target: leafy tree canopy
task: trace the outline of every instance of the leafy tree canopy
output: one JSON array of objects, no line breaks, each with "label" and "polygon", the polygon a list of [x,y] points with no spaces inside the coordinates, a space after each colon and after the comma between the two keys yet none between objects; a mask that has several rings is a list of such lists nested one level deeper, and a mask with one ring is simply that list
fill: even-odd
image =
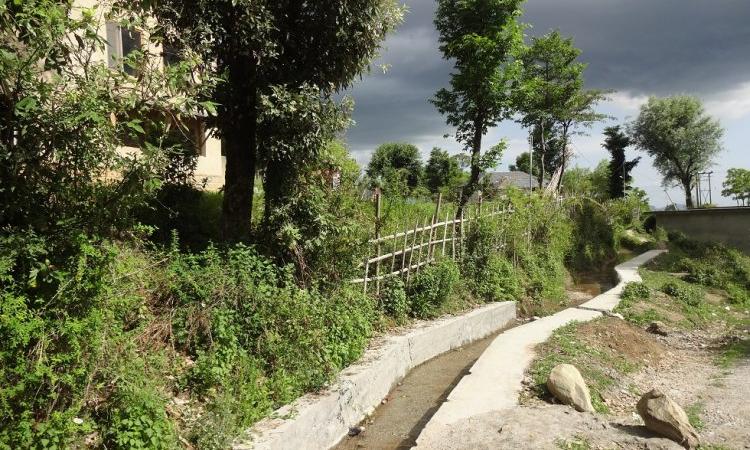
[{"label": "leafy tree canopy", "polygon": [[722,151],[722,143],[723,129],[718,121],[709,117],[699,99],[689,96],[675,96],[664,98],[651,97],[641,108],[639,115],[629,126],[629,132],[634,144],[653,158],[653,164],[662,175],[664,184],[669,185],[680,184],[685,192],[686,204],[689,208],[693,207],[692,190],[697,174],[711,166],[715,157]]},{"label": "leafy tree canopy", "polygon": [[394,0],[360,0],[341,2],[284,0],[280,1],[212,0],[140,0],[138,4],[157,19],[160,29],[155,38],[174,40],[197,53],[222,81],[209,97],[220,105],[215,123],[224,142],[227,161],[223,215],[224,235],[229,240],[246,239],[250,231],[253,185],[256,171],[263,168],[266,204],[264,219],[271,217],[272,209],[281,206],[297,193],[297,177],[320,153],[325,144],[347,125],[346,115],[351,106],[347,102],[340,106],[330,98],[333,93],[347,86],[368,67],[384,37],[401,21],[402,9]]},{"label": "leafy tree canopy", "polygon": [[519,72],[519,65],[513,56],[522,44],[522,27],[517,20],[521,13],[522,0],[439,0],[435,20],[435,24],[439,34],[440,49],[445,58],[453,61],[455,70],[451,75],[450,88],[439,89],[432,101],[440,112],[446,116],[447,123],[456,128],[455,138],[471,153],[471,171],[470,178],[462,193],[458,209],[459,213],[471,195],[477,188],[483,165],[487,166],[489,161],[481,156],[482,138],[489,128],[496,125],[499,121],[510,118],[514,111],[511,94],[511,87]]},{"label": "leafy tree canopy", "polygon": [[726,178],[722,186],[723,186],[722,195],[734,199],[739,205],[746,206],[750,205],[750,170],[741,168],[732,168],[728,170]]},{"label": "leafy tree canopy", "polygon": [[425,183],[427,187],[431,192],[435,193],[439,192],[442,188],[450,185],[454,179],[460,177],[462,173],[459,167],[458,161],[450,156],[447,151],[441,149],[436,147],[432,150],[425,169]]},{"label": "leafy tree canopy", "polygon": [[373,154],[366,170],[368,177],[375,182],[382,184],[390,192],[400,195],[406,195],[419,186],[423,172],[423,166],[419,150],[416,146],[406,143],[386,143],[380,145]]},{"label": "leafy tree canopy", "polygon": [[611,157],[609,167],[610,178],[609,185],[609,194],[611,198],[624,198],[626,190],[632,179],[631,172],[640,161],[640,156],[628,162],[625,156],[625,150],[631,143],[630,138],[621,130],[620,126],[606,127],[604,131],[605,137],[605,141],[602,146],[611,153]]}]

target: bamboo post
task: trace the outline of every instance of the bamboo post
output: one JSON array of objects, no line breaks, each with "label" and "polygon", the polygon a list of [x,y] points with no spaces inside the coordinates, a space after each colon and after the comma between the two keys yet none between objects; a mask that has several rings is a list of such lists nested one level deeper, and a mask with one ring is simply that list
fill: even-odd
[{"label": "bamboo post", "polygon": [[412,264],[413,259],[414,249],[416,242],[417,231],[419,223],[418,220],[415,223],[411,247],[409,251],[409,261],[407,267],[407,284],[409,283]]},{"label": "bamboo post", "polygon": [[402,277],[404,276],[404,272],[406,260],[407,245],[408,237],[408,232],[407,234],[408,228],[407,224],[405,221],[404,232],[404,236],[402,252],[401,259],[401,273]]},{"label": "bamboo post", "polygon": [[420,242],[418,250],[417,262],[416,273],[418,274],[420,270],[421,259],[422,257],[422,248],[424,244],[424,233],[427,223],[427,219],[425,219],[423,223],[423,226],[420,232]]},{"label": "bamboo post", "polygon": [[[433,242],[432,236],[434,225],[439,222],[441,205],[442,203],[442,193],[438,193],[437,203],[434,215],[430,232],[430,242]],[[428,253],[429,257],[434,256],[434,250],[432,245],[428,245]]]},{"label": "bamboo post", "polygon": [[464,217],[464,211],[462,210],[461,214],[459,230],[460,236],[459,248],[460,258],[463,259],[465,247],[464,238],[464,228],[465,224]]},{"label": "bamboo post", "polygon": [[369,265],[370,253],[369,255],[370,247],[368,243],[365,259],[365,268],[364,273],[363,292],[366,296],[367,292],[368,277],[369,271]]},{"label": "bamboo post", "polygon": [[376,216],[375,230],[376,248],[377,257],[376,264],[375,272],[376,282],[376,295],[380,295],[380,266],[381,246],[380,239],[381,217],[381,194],[379,189],[377,189],[376,192],[375,212]]},{"label": "bamboo post", "polygon": [[478,211],[477,216],[478,218],[481,216],[482,210],[483,198],[482,191],[478,191]]},{"label": "bamboo post", "polygon": [[392,239],[391,238],[392,243],[391,248],[391,262],[390,273],[388,274],[392,275],[394,271],[395,265],[395,260],[396,256],[395,256],[397,245],[397,239],[396,234],[398,233],[394,233]]},{"label": "bamboo post", "polygon": [[438,219],[434,215],[430,223],[430,228],[428,238],[426,259],[427,263],[433,260],[434,254],[431,250],[433,247],[433,231],[435,228],[434,224],[436,224]]},{"label": "bamboo post", "polygon": [[441,253],[442,257],[445,257],[446,246],[447,232],[448,222],[450,213],[446,213],[446,218],[444,224],[443,236],[442,241],[442,249]]},{"label": "bamboo post", "polygon": [[451,238],[452,245],[452,258],[455,262],[456,258],[456,221],[455,216],[452,221],[452,235],[451,233],[452,239]]}]

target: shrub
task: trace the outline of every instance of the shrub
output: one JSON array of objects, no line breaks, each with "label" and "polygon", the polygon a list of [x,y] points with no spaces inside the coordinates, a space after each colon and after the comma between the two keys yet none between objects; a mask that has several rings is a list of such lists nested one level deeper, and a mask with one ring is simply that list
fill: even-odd
[{"label": "shrub", "polygon": [[407,298],[404,284],[401,278],[395,277],[389,279],[382,288],[380,296],[380,302],[383,313],[393,318],[399,324],[404,323],[409,313],[409,305]]},{"label": "shrub", "polygon": [[453,289],[459,279],[459,271],[457,265],[451,260],[445,259],[434,264],[427,266],[414,277],[407,289],[407,294],[409,301],[411,314],[415,317],[422,318],[428,318],[436,316],[439,313],[440,307],[446,303],[453,291]]},{"label": "shrub", "polygon": [[642,299],[648,299],[651,295],[651,291],[649,287],[645,284],[641,282],[630,282],[625,285],[621,294],[621,299],[626,302]]},{"label": "shrub", "polygon": [[673,297],[686,305],[694,307],[700,306],[706,296],[700,288],[676,281],[670,281],[661,286],[661,291]]},{"label": "shrub", "polygon": [[497,254],[494,254],[489,257],[487,264],[482,267],[475,269],[471,287],[473,294],[487,302],[510,301],[519,299],[523,293],[520,277],[518,273],[510,261]]}]

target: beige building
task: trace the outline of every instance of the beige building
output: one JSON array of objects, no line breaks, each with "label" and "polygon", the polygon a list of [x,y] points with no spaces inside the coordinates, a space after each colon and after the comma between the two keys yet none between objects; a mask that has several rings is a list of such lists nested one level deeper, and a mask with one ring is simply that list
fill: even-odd
[{"label": "beige building", "polygon": [[[176,59],[176,54],[168,48],[164,48],[153,46],[140,31],[122,28],[118,23],[104,20],[104,14],[108,9],[105,1],[89,0],[75,0],[75,8],[97,8],[97,14],[102,18],[100,22],[99,35],[107,41],[106,51],[93,56],[93,60],[106,61],[112,70],[123,70],[127,72],[132,69],[122,66],[119,61],[130,53],[148,46],[149,53],[155,55],[161,55],[157,64],[168,64]],[[211,135],[210,130],[206,130],[202,123],[196,120],[192,125],[190,131],[193,136],[191,141],[195,142],[195,151],[198,155],[196,169],[194,175],[196,183],[203,185],[209,190],[217,190],[223,187],[226,159],[222,154],[221,141]],[[130,146],[125,146],[120,150],[124,153],[137,153],[140,149]]]}]

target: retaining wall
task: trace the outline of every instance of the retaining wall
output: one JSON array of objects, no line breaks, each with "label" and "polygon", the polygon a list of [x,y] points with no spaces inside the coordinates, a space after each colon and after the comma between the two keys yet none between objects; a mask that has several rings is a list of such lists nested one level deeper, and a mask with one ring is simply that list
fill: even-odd
[{"label": "retaining wall", "polygon": [[504,302],[489,305],[460,316],[424,323],[402,335],[389,337],[377,342],[368,349],[360,362],[343,371],[330,389],[318,394],[309,394],[276,411],[271,419],[261,421],[232,446],[235,450],[256,449],[327,449],[339,442],[348,433],[349,428],[357,424],[375,409],[395,385],[413,368],[441,354],[487,336],[507,325],[516,318],[515,302]]},{"label": "retaining wall", "polygon": [[740,249],[750,255],[750,207],[734,207],[730,208],[719,208],[697,209],[678,211],[656,211],[651,213],[656,219],[656,225],[671,231],[679,231],[691,238],[696,240],[721,242]]}]

